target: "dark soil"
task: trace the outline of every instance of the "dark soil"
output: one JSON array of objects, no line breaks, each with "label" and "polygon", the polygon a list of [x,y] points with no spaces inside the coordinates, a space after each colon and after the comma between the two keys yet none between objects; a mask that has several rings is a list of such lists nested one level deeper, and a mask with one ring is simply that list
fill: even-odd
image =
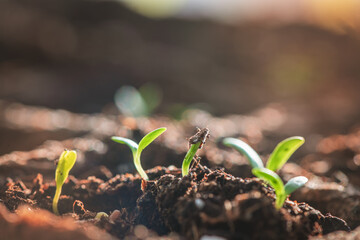
[{"label": "dark soil", "polygon": [[[220,236],[227,239],[296,239],[319,238],[335,231],[342,230],[340,235],[347,236],[345,232],[360,226],[359,211],[359,189],[356,180],[344,181],[341,174],[333,175],[340,163],[336,164],[336,159],[333,151],[326,153],[320,147],[315,153],[309,154],[302,152],[294,158],[299,165],[293,162],[285,165],[278,174],[286,181],[295,176],[303,175],[309,178],[309,183],[304,187],[294,192],[290,198],[299,202],[288,200],[279,211],[274,208],[274,190],[255,178],[251,178],[251,170],[246,160],[236,152],[216,143],[216,139],[225,136],[239,137],[250,143],[264,158],[282,138],[273,133],[269,136],[266,109],[251,116],[232,116],[221,118],[214,118],[201,112],[185,122],[175,122],[166,118],[135,119],[105,115],[92,116],[69,113],[69,124],[61,127],[69,130],[76,137],[58,141],[49,141],[31,151],[13,152],[0,157],[0,219],[2,230],[8,234],[6,239],[23,239],[25,232],[15,230],[19,227],[35,233],[29,239],[47,239],[47,236],[57,236],[59,228],[70,239],[122,239],[126,237],[130,239],[160,238],[173,239],[199,239],[205,236]],[[137,141],[146,133],[160,126],[167,126],[168,132],[151,145],[151,151],[144,151],[142,158],[145,170],[157,165],[163,166],[176,165],[168,167],[156,167],[146,171],[151,179],[147,182],[141,180],[138,175],[128,174],[134,171],[129,148],[109,141],[109,135],[119,135],[131,138]],[[195,133],[193,126],[206,116],[211,123],[211,137],[199,154],[202,158],[201,163],[193,167],[189,176],[182,177],[179,167],[187,149],[187,138]],[[52,214],[52,198],[55,192],[54,173],[55,167],[54,162],[64,148],[78,150],[78,160],[63,188],[59,204],[60,218]],[[53,132],[58,128],[50,120],[55,111],[32,108],[26,112],[26,116],[33,118],[36,125],[18,122],[18,128],[37,130],[40,124],[49,128],[44,131]],[[333,171],[320,173],[313,163],[326,162]],[[91,122],[103,123],[102,128],[92,129]],[[340,159],[349,159],[340,151],[336,156]],[[29,214],[34,216],[34,222],[30,221]],[[100,211],[108,214],[99,217]],[[229,124],[238,128],[228,129]],[[25,105],[21,111],[28,109]],[[252,125],[252,131],[247,130]],[[277,110],[270,107],[272,112]]]},{"label": "dark soil", "polygon": [[[190,175],[182,178],[179,169],[158,167],[147,172],[152,180],[143,183],[140,178],[130,174],[118,175],[106,181],[93,177],[83,180],[70,177],[64,186],[62,195],[59,202],[59,210],[61,214],[71,214],[74,219],[92,223],[117,237],[122,238],[132,233],[135,226],[140,224],[159,235],[164,235],[174,232],[188,239],[197,239],[205,235],[213,235],[220,236],[230,239],[306,239],[310,236],[329,233],[338,230],[350,231],[345,221],[330,215],[325,215],[305,203],[286,201],[284,207],[279,211],[275,209],[273,204],[275,197],[273,190],[257,179],[253,178],[244,179],[235,177],[220,170],[211,170],[199,164],[192,170]],[[0,197],[7,208],[14,212],[20,204],[26,204],[51,211],[51,202],[55,189],[53,184],[44,183],[40,173],[34,180],[31,188],[27,188],[21,181],[14,182],[9,179],[7,184],[1,189]],[[96,213],[101,212],[111,213],[109,217],[105,217],[95,220]]]}]

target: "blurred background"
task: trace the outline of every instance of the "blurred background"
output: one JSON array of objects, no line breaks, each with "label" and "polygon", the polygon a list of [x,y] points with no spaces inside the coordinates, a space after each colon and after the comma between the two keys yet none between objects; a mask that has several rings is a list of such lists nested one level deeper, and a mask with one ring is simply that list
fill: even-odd
[{"label": "blurred background", "polygon": [[[180,120],[184,111],[195,108],[205,110],[218,117],[230,114],[245,114],[271,104],[286,110],[290,116],[283,128],[289,134],[304,135],[344,133],[356,125],[360,118],[360,2],[356,0],[314,0],[298,1],[274,0],[268,1],[218,0],[74,0],[70,1],[56,0],[0,0],[0,94],[1,104],[18,103],[66,110],[78,113],[120,113],[132,116],[166,115]],[[0,152],[4,153],[13,150],[29,150],[48,138],[67,139],[67,133],[52,135],[47,134],[34,143],[30,134],[11,129],[6,125],[18,117],[2,110],[0,121]]]}]

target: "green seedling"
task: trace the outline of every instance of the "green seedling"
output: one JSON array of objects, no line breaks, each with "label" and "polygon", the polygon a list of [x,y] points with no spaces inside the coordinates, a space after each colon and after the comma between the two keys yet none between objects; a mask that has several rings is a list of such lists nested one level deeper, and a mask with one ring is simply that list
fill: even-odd
[{"label": "green seedling", "polygon": [[269,169],[265,168],[255,168],[251,170],[254,175],[268,183],[272,188],[274,188],[276,196],[275,207],[279,210],[283,205],[287,197],[293,192],[304,185],[308,180],[306,177],[302,176],[295,177],[289,180],[285,186],[284,186],[283,182],[279,176],[273,171]]},{"label": "green seedling", "polygon": [[207,139],[210,136],[208,128],[204,128],[202,129],[198,129],[197,133],[193,136],[189,138],[189,149],[183,161],[182,168],[182,175],[183,177],[187,175],[188,175],[191,162],[196,154],[197,150],[202,148],[202,147],[205,143]]},{"label": "green seedling", "polygon": [[288,160],[291,156],[305,141],[303,137],[295,136],[286,139],[280,142],[276,147],[270,156],[268,160],[265,168],[261,159],[259,155],[246,143],[238,139],[232,138],[225,138],[222,143],[227,146],[231,147],[235,149],[244,155],[248,160],[253,169],[251,170],[254,175],[270,184],[274,188],[276,196],[276,200],[275,205],[277,209],[280,209],[284,203],[288,195],[297,189],[303,186],[308,180],[306,177],[301,176],[290,179],[286,185],[284,186],[283,182],[279,176],[274,172],[281,168]]},{"label": "green seedling", "polygon": [[119,143],[127,145],[131,150],[132,152],[135,167],[141,177],[145,180],[149,180],[148,176],[147,175],[143,169],[141,165],[140,157],[143,150],[152,142],[158,137],[165,131],[166,131],[166,128],[158,128],[149,133],[143,137],[139,143],[139,144],[129,139],[121,137],[113,136],[111,139],[116,142]]},{"label": "green seedling", "polygon": [[77,155],[75,151],[64,150],[61,155],[58,162],[55,174],[56,187],[56,191],[53,199],[53,203],[52,208],[53,206],[53,212],[58,215],[59,215],[58,207],[58,203],[60,195],[61,195],[62,187],[67,178],[70,171],[74,165],[76,161]]},{"label": "green seedling", "polygon": [[196,153],[200,146],[201,142],[197,142],[199,143],[193,144],[191,145],[183,161],[182,168],[182,176],[184,176],[188,175],[191,162],[192,162],[192,160],[196,154]]},{"label": "green seedling", "polygon": [[[305,141],[303,137],[295,136],[286,139],[280,142],[276,147],[270,156],[267,162],[266,166],[269,170],[276,171],[280,169],[288,160],[291,156]],[[224,145],[231,147],[235,149],[244,155],[248,160],[252,168],[262,168],[264,167],[261,159],[259,155],[246,143],[238,139],[232,138],[226,138],[222,141]]]}]

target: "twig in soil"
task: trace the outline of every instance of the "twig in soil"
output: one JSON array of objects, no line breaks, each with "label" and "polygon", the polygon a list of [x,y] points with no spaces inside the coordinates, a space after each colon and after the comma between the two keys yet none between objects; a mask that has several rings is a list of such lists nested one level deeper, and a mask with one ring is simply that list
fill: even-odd
[{"label": "twig in soil", "polygon": [[53,212],[58,215],[59,215],[58,207],[58,203],[60,195],[61,195],[62,187],[67,178],[70,171],[74,165],[76,161],[77,155],[75,151],[64,150],[61,155],[59,159],[55,174],[56,188],[56,190],[55,195],[53,199],[53,203],[52,208],[53,206]]},{"label": "twig in soil", "polygon": [[143,137],[139,143],[139,144],[129,139],[121,137],[113,136],[111,139],[116,142],[119,143],[127,145],[131,150],[132,152],[135,167],[137,170],[140,176],[145,180],[149,180],[148,176],[147,175],[143,169],[141,165],[140,157],[143,150],[152,142],[158,137],[165,131],[166,131],[166,128],[158,128],[149,133]]}]

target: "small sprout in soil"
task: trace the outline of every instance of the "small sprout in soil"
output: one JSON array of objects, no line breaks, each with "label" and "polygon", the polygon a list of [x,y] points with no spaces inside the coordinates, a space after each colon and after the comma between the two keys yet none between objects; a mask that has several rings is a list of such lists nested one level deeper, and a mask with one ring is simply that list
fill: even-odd
[{"label": "small sprout in soil", "polygon": [[[279,170],[288,160],[293,153],[305,142],[304,138],[299,136],[295,136],[286,139],[280,142],[276,147],[270,156],[265,167],[270,170],[275,171]],[[227,146],[232,147],[241,153],[245,155],[249,162],[252,168],[262,168],[264,167],[261,159],[259,155],[246,143],[238,139],[232,138],[225,138],[222,143]]]},{"label": "small sprout in soil", "polygon": [[60,195],[61,195],[62,187],[67,178],[70,171],[74,165],[76,161],[77,155],[75,151],[64,150],[61,155],[59,159],[55,174],[56,188],[55,197],[54,195],[53,203],[52,208],[53,206],[53,212],[58,215],[59,215],[58,207],[58,203]]},{"label": "small sprout in soil", "polygon": [[197,150],[202,148],[210,134],[209,133],[209,129],[207,128],[199,129],[198,127],[196,134],[189,138],[189,149],[183,161],[182,168],[182,176],[184,176],[188,175],[190,166],[192,160],[196,154]]},{"label": "small sprout in soil", "polygon": [[284,203],[288,195],[297,189],[303,186],[308,180],[306,177],[301,176],[290,179],[286,185],[284,186],[283,182],[280,178],[275,172],[281,168],[288,160],[293,153],[305,142],[303,137],[294,136],[286,139],[280,142],[276,147],[270,156],[268,160],[265,168],[259,155],[246,143],[238,139],[232,138],[225,138],[222,143],[227,146],[232,147],[241,153],[245,155],[253,169],[252,168],[252,173],[259,178],[267,182],[274,188],[276,196],[276,200],[275,205],[277,209],[280,209]]},{"label": "small sprout in soil", "polygon": [[143,137],[139,143],[139,144],[129,139],[121,137],[113,136],[111,139],[116,142],[119,143],[127,145],[131,150],[132,152],[135,167],[137,170],[140,176],[145,180],[149,180],[148,176],[147,175],[143,169],[141,165],[140,158],[142,151],[152,142],[158,137],[165,131],[166,131],[166,128],[158,128],[149,133]]},{"label": "small sprout in soil", "polygon": [[279,176],[273,171],[269,169],[265,168],[255,168],[251,170],[254,175],[268,183],[275,190],[276,198],[275,205],[277,209],[280,209],[284,203],[288,195],[289,195],[296,190],[304,185],[308,180],[306,177],[302,176],[295,177],[289,180],[285,186],[284,186],[283,182]]}]

